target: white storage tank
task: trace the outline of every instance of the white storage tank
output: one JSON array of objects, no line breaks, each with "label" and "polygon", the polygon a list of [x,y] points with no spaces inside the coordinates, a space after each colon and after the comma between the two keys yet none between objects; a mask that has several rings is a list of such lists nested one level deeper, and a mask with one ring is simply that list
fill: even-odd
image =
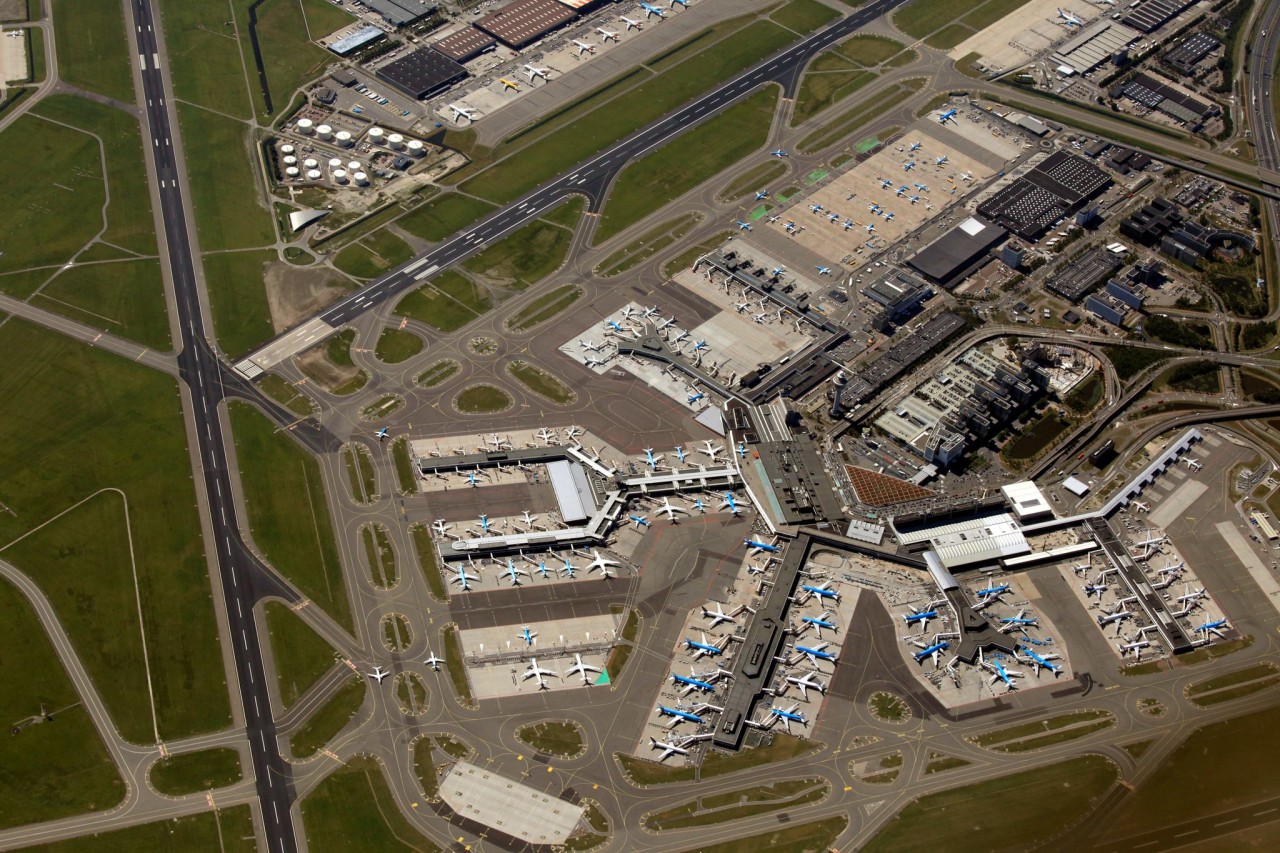
[{"label": "white storage tank", "polygon": [[356,171],[353,175],[353,179],[357,185],[366,186],[370,183],[367,174],[362,171]]},{"label": "white storage tank", "polygon": [[390,147],[397,150],[404,148],[404,139],[402,135],[394,132],[387,137],[387,142]]},{"label": "white storage tank", "polygon": [[311,135],[314,131],[314,124],[312,120],[305,118],[298,120],[296,127],[298,132],[304,135]]},{"label": "white storage tank", "polygon": [[328,166],[331,170],[340,169],[343,165],[343,161],[339,158],[335,157],[328,160]]},{"label": "white storage tank", "polygon": [[362,170],[362,165],[357,161],[351,160],[346,165],[347,171],[351,173]]},{"label": "white storage tank", "polygon": [[319,162],[313,158],[307,158],[303,164],[306,169],[311,170],[315,169],[319,166]]},{"label": "white storage tank", "polygon": [[286,155],[292,155],[295,151],[295,147],[291,144],[284,144],[279,149],[281,154]]},{"label": "white storage tank", "polygon": [[321,179],[322,173],[317,169],[310,169],[306,174],[307,179],[313,181],[317,181]]},{"label": "white storage tank", "polygon": [[348,176],[346,171],[342,169],[333,170],[332,176],[334,181],[339,184],[344,184],[348,183]]},{"label": "white storage tank", "polygon": [[297,166],[288,166],[285,170],[285,174],[287,178],[294,179],[298,178],[300,171]]},{"label": "white storage tank", "polygon": [[385,132],[382,128],[374,126],[368,132],[368,140],[373,143],[378,144],[383,144],[385,137]]},{"label": "white storage tank", "polygon": [[326,124],[321,124],[316,127],[316,133],[321,139],[328,140],[332,138],[333,132],[331,127]]},{"label": "white storage tank", "polygon": [[422,157],[425,153],[424,144],[420,141],[415,139],[408,142],[407,147],[409,154],[414,157]]},{"label": "white storage tank", "polygon": [[345,148],[353,146],[352,134],[350,132],[343,130],[336,133],[335,138],[338,145]]},{"label": "white storage tank", "polygon": [[287,166],[292,166],[296,165],[297,161],[297,157],[290,154],[282,158],[282,162]]}]

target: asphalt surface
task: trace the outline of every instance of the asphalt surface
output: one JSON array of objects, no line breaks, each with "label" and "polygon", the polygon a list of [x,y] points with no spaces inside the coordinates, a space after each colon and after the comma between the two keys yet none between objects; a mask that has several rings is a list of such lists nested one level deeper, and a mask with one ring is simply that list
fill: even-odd
[{"label": "asphalt surface", "polygon": [[419,285],[422,279],[463,259],[532,218],[570,193],[587,195],[590,211],[599,211],[611,181],[625,165],[674,136],[715,115],[767,82],[777,82],[790,94],[804,65],[816,54],[905,2],[907,0],[876,0],[846,18],[809,37],[644,128],[600,154],[500,210],[471,228],[352,294],[322,312],[318,317],[336,329],[373,308]]},{"label": "asphalt surface", "polygon": [[290,817],[291,791],[290,773],[279,752],[253,612],[254,602],[264,595],[277,595],[292,601],[298,597],[290,590],[274,582],[272,575],[250,553],[240,538],[219,407],[226,398],[223,366],[207,342],[179,176],[181,171],[172,146],[172,112],[166,91],[161,51],[154,30],[155,17],[150,0],[137,0],[132,10],[134,21],[135,60],[140,65],[145,105],[144,145],[149,138],[153,150],[156,190],[160,202],[165,246],[176,298],[180,327],[179,372],[191,395],[197,423],[195,433],[212,528],[233,655],[266,837],[270,851],[288,851],[298,847]]}]

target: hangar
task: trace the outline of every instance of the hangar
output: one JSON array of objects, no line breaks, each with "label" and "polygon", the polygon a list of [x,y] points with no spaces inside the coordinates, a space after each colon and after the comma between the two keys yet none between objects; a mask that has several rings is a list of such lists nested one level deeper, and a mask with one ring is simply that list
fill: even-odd
[{"label": "hangar", "polygon": [[1057,151],[1047,157],[1023,176],[1015,180],[981,203],[977,212],[1027,240],[1035,240],[1059,220],[1108,187],[1111,181],[1107,173],[1086,159],[1064,151]]},{"label": "hangar", "polygon": [[421,48],[376,70],[376,76],[416,99],[422,99],[466,77],[467,73],[463,66],[438,51],[426,48]]},{"label": "hangar", "polygon": [[475,27],[488,33],[510,48],[519,49],[537,40],[575,19],[578,15],[572,8],[554,0],[517,0],[483,16],[474,22]]},{"label": "hangar", "polygon": [[1001,243],[1009,235],[1005,229],[976,215],[966,219],[910,258],[907,264],[930,280],[945,288],[951,288],[985,260],[990,250]]},{"label": "hangar", "polygon": [[431,47],[453,60],[460,63],[465,62],[496,46],[496,40],[489,34],[470,26],[466,26],[448,36],[433,43]]}]

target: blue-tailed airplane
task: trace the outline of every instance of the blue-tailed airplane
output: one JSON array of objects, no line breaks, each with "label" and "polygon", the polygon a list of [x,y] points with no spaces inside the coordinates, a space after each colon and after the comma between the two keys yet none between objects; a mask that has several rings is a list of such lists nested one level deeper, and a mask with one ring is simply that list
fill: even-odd
[{"label": "blue-tailed airplane", "polygon": [[973,605],[973,610],[980,610],[997,602],[1002,595],[1009,590],[1009,586],[1005,585],[992,586],[979,590],[975,593],[979,600],[977,604]]},{"label": "blue-tailed airplane", "polygon": [[475,472],[469,472],[466,476],[469,485],[474,488],[480,484],[479,475]]},{"label": "blue-tailed airplane", "polygon": [[606,319],[605,323],[606,327],[612,331],[619,333],[626,332],[623,326],[617,322],[611,319]]},{"label": "blue-tailed airplane", "polygon": [[949,648],[948,641],[941,641],[928,645],[920,643],[915,644],[921,647],[921,651],[913,654],[913,656],[917,663],[922,663],[927,658],[932,658],[935,670],[938,666],[938,661],[941,653]]},{"label": "blue-tailed airplane", "polygon": [[950,109],[943,112],[939,116],[939,121],[944,124],[948,121],[953,121],[958,111],[957,109]]},{"label": "blue-tailed airplane", "polygon": [[914,168],[916,164],[914,160],[909,160],[903,164],[904,171],[909,171]]},{"label": "blue-tailed airplane", "polygon": [[540,559],[539,562],[537,572],[542,576],[544,580],[548,578],[548,573],[549,571],[546,565],[545,560]]},{"label": "blue-tailed airplane", "polygon": [[788,732],[790,732],[790,723],[795,722],[807,726],[809,721],[802,714],[798,712],[798,705],[793,704],[790,708],[784,709],[774,708],[770,709],[770,714],[775,717],[782,720]]},{"label": "blue-tailed airplane", "polygon": [[751,231],[753,226],[749,223],[739,220],[735,220],[737,226],[740,230],[747,231]]},{"label": "blue-tailed airplane", "polygon": [[1026,618],[1026,608],[1020,610],[1016,616],[1001,618],[1002,627],[999,629],[1001,633],[1008,633],[1014,630],[1024,631],[1029,627],[1038,627],[1038,621],[1036,617]]},{"label": "blue-tailed airplane", "polygon": [[685,688],[684,693],[686,695],[693,690],[697,689],[707,692],[713,692],[717,689],[713,684],[697,677],[691,669],[691,676],[682,676],[674,672],[671,673],[674,683],[681,685]]},{"label": "blue-tailed airplane", "polygon": [[774,268],[771,272],[771,278],[778,278],[786,272],[786,268],[780,266]]},{"label": "blue-tailed airplane", "polygon": [[705,514],[707,510],[706,506],[703,502],[701,498],[695,498],[694,503],[695,508],[701,513]]},{"label": "blue-tailed airplane", "polygon": [[830,212],[827,217],[830,222],[838,222],[840,218],[839,214],[832,212]]},{"label": "blue-tailed airplane", "polygon": [[[882,188],[887,188],[892,187],[893,181],[889,179],[881,179],[881,184]],[[874,207],[874,205],[871,206]]]},{"label": "blue-tailed airplane", "polygon": [[922,623],[921,628],[922,633],[927,630],[929,620],[939,617],[937,610],[920,611],[913,606],[907,605],[912,612],[908,614],[903,614],[904,623],[909,626],[918,623]]},{"label": "blue-tailed airplane", "polygon": [[757,553],[761,552],[776,553],[780,551],[779,547],[775,545],[771,545],[748,538],[743,540],[750,550],[750,553]]},{"label": "blue-tailed airplane", "polygon": [[[707,396],[704,392],[697,392],[689,395],[687,401],[688,405],[696,404]],[[681,460],[683,463],[683,454],[681,454]]]},{"label": "blue-tailed airplane", "polygon": [[747,453],[747,449],[745,443],[739,442],[737,446],[736,451],[738,453],[739,457],[745,459]]},{"label": "blue-tailed airplane", "polygon": [[385,427],[380,429],[376,432],[376,436],[381,444],[385,439],[389,437],[389,429]]},{"label": "blue-tailed airplane", "polygon": [[700,642],[685,638],[686,648],[693,649],[694,659],[697,660],[706,655],[716,656],[722,654],[724,650],[721,646],[707,642],[707,638],[704,632],[700,632],[702,640]]},{"label": "blue-tailed airplane", "polygon": [[845,231],[848,231],[857,224],[854,220],[850,219],[845,219],[842,224]]},{"label": "blue-tailed airplane", "polygon": [[1007,670],[997,658],[990,662],[985,661],[984,653],[980,650],[979,664],[993,673],[990,683],[994,684],[998,679],[1004,682],[1008,691],[1012,691],[1018,688],[1012,679],[1022,677],[1022,673],[1017,671]]},{"label": "blue-tailed airplane", "polygon": [[1061,657],[1055,653],[1050,653],[1045,655],[1041,655],[1029,648],[1020,645],[1015,647],[1015,656],[1019,651],[1027,656],[1034,667],[1036,676],[1038,677],[1041,669],[1046,668],[1053,672],[1055,677],[1061,673],[1061,666],[1051,662]]},{"label": "blue-tailed airplane", "polygon": [[1069,11],[1065,11],[1060,8],[1056,9],[1058,19],[1068,28],[1083,26],[1083,21],[1078,17]]},{"label": "blue-tailed airplane", "polygon": [[1193,633],[1198,634],[1207,634],[1211,633],[1221,638],[1226,638],[1221,629],[1230,627],[1226,619],[1214,621],[1205,623],[1193,629]]},{"label": "blue-tailed airplane", "polygon": [[575,577],[576,568],[569,559],[565,559],[563,568],[561,570],[569,580]]},{"label": "blue-tailed airplane", "polygon": [[679,445],[675,445],[674,449],[682,465],[686,460],[686,454],[683,447]]},{"label": "blue-tailed airplane", "polygon": [[928,192],[928,186],[920,183],[914,183],[914,187],[918,190],[922,192]]},{"label": "blue-tailed airplane", "polygon": [[538,632],[531,632],[528,626],[523,626],[519,635],[525,642],[527,647],[532,647],[535,643]]},{"label": "blue-tailed airplane", "polygon": [[819,660],[826,661],[833,663],[837,662],[837,655],[831,652],[825,650],[830,644],[826,642],[822,642],[813,647],[809,647],[798,645],[792,646],[796,651],[806,656],[812,665],[817,666]]},{"label": "blue-tailed airplane", "polygon": [[820,585],[816,585],[801,584],[801,590],[808,592],[820,598],[828,598],[839,601],[840,597],[840,593],[836,590],[830,589],[830,580]]},{"label": "blue-tailed airplane", "polygon": [[810,205],[811,212],[815,213],[819,213],[823,211],[824,207],[820,204],[815,203]]},{"label": "blue-tailed airplane", "polygon": [[646,448],[644,451],[646,464],[648,464],[651,470],[657,470],[660,462],[664,459],[663,455],[654,456],[652,448]]},{"label": "blue-tailed airplane", "polygon": [[707,347],[707,342],[704,340],[694,341],[693,347],[693,351],[696,352],[703,350]]},{"label": "blue-tailed airplane", "polygon": [[919,140],[911,144],[908,150],[909,152],[913,152],[921,148],[922,144]]},{"label": "blue-tailed airplane", "polygon": [[770,153],[771,156],[781,158],[787,157],[790,155],[784,150],[778,149],[771,152]]},{"label": "blue-tailed airplane", "polygon": [[736,517],[741,514],[742,509],[739,506],[732,492],[725,492],[725,495],[719,506],[720,509],[729,509],[732,515]]},{"label": "blue-tailed airplane", "polygon": [[898,197],[901,197],[905,195],[909,188],[905,185],[901,185],[894,194]]},{"label": "blue-tailed airplane", "polygon": [[911,204],[914,205],[920,202],[921,198],[917,195],[911,195],[908,199]]},{"label": "blue-tailed airplane", "polygon": [[668,728],[673,728],[683,721],[701,724],[704,722],[702,717],[694,713],[677,708],[672,708],[658,704],[657,709],[659,716],[669,716],[673,718],[672,722],[668,726]]},{"label": "blue-tailed airplane", "polygon": [[1087,597],[1097,595],[1100,599],[1102,595],[1108,588],[1108,586],[1104,584],[1090,583],[1085,583],[1082,588]]},{"label": "blue-tailed airplane", "polygon": [[479,520],[483,531],[486,536],[490,534],[490,524],[486,514],[480,514]]},{"label": "blue-tailed airplane", "polygon": [[673,8],[677,3],[682,7],[687,8],[688,0],[669,0],[669,6]]},{"label": "blue-tailed airplane", "polygon": [[641,515],[629,514],[628,517],[629,521],[636,525],[637,530],[638,528],[650,526],[650,522],[645,516]]},{"label": "blue-tailed airplane", "polygon": [[647,3],[642,2],[638,5],[646,14],[646,19],[651,16],[655,15],[661,18],[665,17],[665,11],[657,7],[651,5]]},{"label": "blue-tailed airplane", "polygon": [[892,211],[888,211],[880,215],[887,221],[892,221],[896,214]]},{"label": "blue-tailed airplane", "polygon": [[479,579],[477,576],[469,575],[461,565],[457,569],[457,576],[451,580],[452,582],[460,585],[462,590],[466,591],[470,591],[470,581]]},{"label": "blue-tailed airplane", "polygon": [[945,164],[948,160],[948,155],[943,155],[935,160],[935,165],[941,165]]},{"label": "blue-tailed airplane", "polygon": [[819,275],[831,275],[831,269],[828,267],[817,265],[816,268]]},{"label": "blue-tailed airplane", "polygon": [[501,576],[508,577],[511,581],[512,586],[517,586],[521,585],[519,578],[520,575],[529,576],[528,572],[515,566],[514,562],[508,557],[507,564],[507,568],[502,572]]},{"label": "blue-tailed airplane", "polygon": [[760,190],[755,193],[755,200],[758,201],[768,198],[769,194],[766,190]]},{"label": "blue-tailed airplane", "polygon": [[824,628],[833,631],[837,631],[837,625],[827,620],[830,614],[825,610],[819,617],[805,616],[801,616],[801,621],[806,624],[814,626],[820,639],[822,635],[821,633]]}]

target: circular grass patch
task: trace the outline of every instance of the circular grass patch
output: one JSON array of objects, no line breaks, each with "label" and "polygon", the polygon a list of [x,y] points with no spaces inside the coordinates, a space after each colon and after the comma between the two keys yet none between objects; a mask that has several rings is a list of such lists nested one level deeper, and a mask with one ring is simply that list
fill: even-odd
[{"label": "circular grass patch", "polygon": [[452,405],[458,412],[466,414],[492,414],[504,411],[512,407],[513,399],[504,391],[492,385],[484,384],[477,384],[464,389],[454,397]]}]

